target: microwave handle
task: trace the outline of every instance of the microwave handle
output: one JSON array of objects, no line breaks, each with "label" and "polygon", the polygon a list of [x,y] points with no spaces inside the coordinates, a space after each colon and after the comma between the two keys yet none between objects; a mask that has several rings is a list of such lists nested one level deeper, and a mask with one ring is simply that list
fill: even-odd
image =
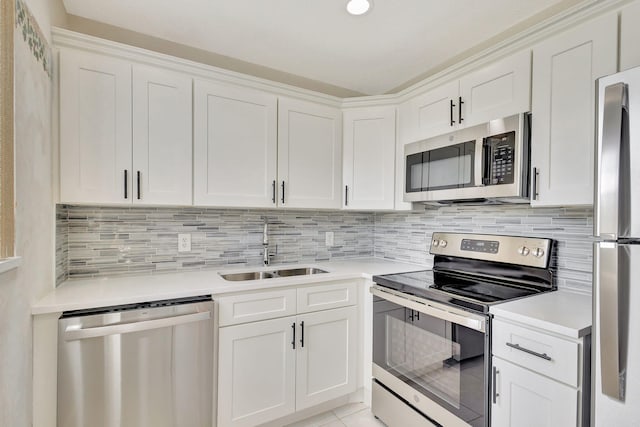
[{"label": "microwave handle", "polygon": [[491,145],[485,140],[483,140],[482,154],[482,185],[489,185],[490,183],[492,161],[491,163],[492,154]]}]

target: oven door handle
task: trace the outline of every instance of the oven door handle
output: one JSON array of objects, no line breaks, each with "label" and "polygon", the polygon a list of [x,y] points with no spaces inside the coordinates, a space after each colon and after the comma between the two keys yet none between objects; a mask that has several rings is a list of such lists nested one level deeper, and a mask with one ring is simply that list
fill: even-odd
[{"label": "oven door handle", "polygon": [[435,307],[428,302],[424,303],[410,299],[373,287],[369,289],[372,294],[388,301],[411,309],[430,316],[485,333],[486,331],[486,320],[478,316],[471,314],[468,315],[455,313],[444,308]]}]

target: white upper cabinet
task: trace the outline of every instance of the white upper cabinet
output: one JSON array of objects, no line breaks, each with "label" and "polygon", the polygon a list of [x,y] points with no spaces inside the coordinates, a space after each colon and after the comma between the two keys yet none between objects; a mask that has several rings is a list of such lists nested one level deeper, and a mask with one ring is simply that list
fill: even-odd
[{"label": "white upper cabinet", "polygon": [[278,106],[278,202],[280,206],[295,208],[330,208],[339,209],[342,205],[342,126],[341,113],[339,109],[315,103],[284,98],[280,98]]},{"label": "white upper cabinet", "polygon": [[542,42],[533,49],[532,139],[531,144],[532,184],[532,206],[589,205],[593,203],[595,88],[595,79],[615,72],[617,60],[617,14],[611,13],[568,30]]},{"label": "white upper cabinet", "polygon": [[192,201],[192,168],[191,79],[187,76],[161,69],[135,65],[116,59],[82,52],[61,50],[60,58],[60,201],[64,203],[141,204],[190,205]]},{"label": "white upper cabinet", "polygon": [[459,79],[439,86],[409,100],[400,106],[401,143],[405,144],[450,132],[459,129],[530,110],[531,54],[529,50],[525,50],[472,72]]},{"label": "white upper cabinet", "polygon": [[271,207],[276,205],[277,153],[277,98],[273,95],[258,91],[220,83],[196,80],[194,87],[194,204],[201,205],[251,207]]},{"label": "white upper cabinet", "polygon": [[501,60],[479,70],[471,73],[460,79],[460,96],[456,102],[458,108],[457,123],[467,126],[471,126],[518,113],[530,111],[531,65],[531,52],[527,50]]},{"label": "white upper cabinet", "polygon": [[178,205],[190,205],[192,201],[192,80],[187,76],[161,69],[134,65],[133,70],[133,169],[135,182],[133,202],[145,204]]},{"label": "white upper cabinet", "polygon": [[126,62],[93,54],[62,50],[60,54],[60,111],[60,201],[64,203],[130,203],[132,199],[132,121],[131,106],[132,78],[131,65]]},{"label": "white upper cabinet", "polygon": [[344,192],[343,209],[386,209],[390,210],[394,208],[395,162],[395,107],[369,107],[346,110],[343,116],[343,142],[344,146],[343,159],[343,174]]},{"label": "white upper cabinet", "polygon": [[631,68],[640,66],[640,50],[638,47],[638,42],[640,39],[640,25],[637,24],[640,22],[640,1],[636,1],[622,9],[620,21],[620,72]]}]

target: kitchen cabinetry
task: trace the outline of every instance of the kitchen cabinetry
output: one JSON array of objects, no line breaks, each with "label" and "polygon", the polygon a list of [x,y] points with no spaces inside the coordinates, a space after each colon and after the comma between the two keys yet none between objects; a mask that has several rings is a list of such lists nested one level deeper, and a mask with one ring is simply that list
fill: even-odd
[{"label": "kitchen cabinetry", "polygon": [[589,420],[590,370],[590,335],[579,338],[566,337],[518,323],[496,318],[493,323],[492,394],[492,425],[497,427],[508,426],[581,426],[583,420]]},{"label": "kitchen cabinetry", "polygon": [[277,155],[277,97],[263,92],[215,82],[196,80],[194,86],[194,205],[201,205],[251,207],[271,207],[276,205]]},{"label": "kitchen cabinetry", "polygon": [[531,153],[532,171],[532,206],[573,205],[589,205],[593,203],[595,79],[616,72],[617,46],[617,14],[610,13],[552,37],[535,46],[533,50],[532,131]]},{"label": "kitchen cabinetry", "polygon": [[640,27],[637,22],[640,22],[640,1],[636,1],[621,9],[620,26],[620,52],[619,71],[623,71],[635,67],[640,66],[640,50],[637,45],[640,35]]},{"label": "kitchen cabinetry", "polygon": [[137,65],[116,59],[82,52],[61,50],[60,58],[60,201],[66,203],[95,203],[185,205],[192,203],[192,168],[191,79],[187,76],[162,69]]},{"label": "kitchen cabinetry", "polygon": [[371,209],[390,210],[394,209],[395,161],[395,107],[369,107],[346,110],[343,115],[343,136],[344,152],[343,157],[344,209]]},{"label": "kitchen cabinetry", "polygon": [[342,204],[342,126],[341,113],[339,109],[310,102],[284,98],[280,98],[278,105],[278,183],[279,189],[278,202],[281,206],[295,208],[340,208]]},{"label": "kitchen cabinetry", "polygon": [[402,140],[405,144],[481,123],[530,110],[530,80],[531,54],[527,49],[470,73],[458,80],[447,83],[409,100],[400,107],[400,115],[402,126]]},{"label": "kitchen cabinetry", "polygon": [[323,285],[235,295],[218,299],[220,311],[218,390],[218,426],[254,426],[356,391],[357,371],[357,291],[355,282],[338,282]]}]

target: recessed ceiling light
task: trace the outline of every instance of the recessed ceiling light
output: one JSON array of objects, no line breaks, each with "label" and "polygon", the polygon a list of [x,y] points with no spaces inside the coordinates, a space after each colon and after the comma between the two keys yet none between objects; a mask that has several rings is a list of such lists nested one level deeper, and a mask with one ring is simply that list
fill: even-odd
[{"label": "recessed ceiling light", "polygon": [[350,0],[347,4],[346,8],[349,14],[357,16],[362,15],[366,13],[370,10],[371,6],[371,0]]}]

